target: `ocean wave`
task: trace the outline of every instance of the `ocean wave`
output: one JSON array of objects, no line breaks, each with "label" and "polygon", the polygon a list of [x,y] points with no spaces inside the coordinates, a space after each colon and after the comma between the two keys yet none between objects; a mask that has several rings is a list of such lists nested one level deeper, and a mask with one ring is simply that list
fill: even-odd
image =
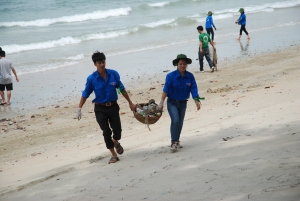
[{"label": "ocean wave", "polygon": [[148,6],[153,7],[164,7],[164,6],[169,4],[169,2],[159,2],[157,3],[147,4]]},{"label": "ocean wave", "polygon": [[227,13],[229,14],[222,14],[214,15],[214,19],[223,19],[230,18],[234,16],[235,15],[231,14]]},{"label": "ocean wave", "polygon": [[128,15],[131,10],[133,10],[129,7],[125,7],[127,8],[109,9],[111,10],[101,11],[96,11],[91,13],[81,14],[70,16],[65,16],[57,18],[47,19],[40,19],[32,21],[24,21],[8,22],[4,22],[0,23],[0,27],[8,27],[19,26],[23,27],[32,26],[37,26],[42,27],[57,23],[65,23],[80,22],[90,20],[102,19],[110,17],[114,17]]},{"label": "ocean wave", "polygon": [[165,25],[173,26],[173,24],[176,20],[176,18],[172,18],[174,19],[168,19],[162,20],[155,22],[145,24],[141,24],[141,26],[144,26],[149,28],[153,28]]},{"label": "ocean wave", "polygon": [[79,54],[79,55],[67,57],[66,59],[69,60],[80,60],[84,58],[84,54]]},{"label": "ocean wave", "polygon": [[130,29],[117,31],[102,33],[89,34],[78,37],[74,37],[68,36],[70,37],[64,37],[57,40],[53,40],[42,42],[24,44],[18,45],[20,44],[15,44],[3,46],[1,47],[6,50],[7,53],[20,53],[20,52],[36,50],[52,48],[58,47],[62,47],[68,45],[77,44],[84,41],[94,40],[101,39],[112,38],[130,34],[131,33],[138,31],[138,28],[132,28],[134,29]]},{"label": "ocean wave", "polygon": [[[250,13],[265,12],[271,12],[275,10],[273,9],[285,8],[294,7],[300,5],[300,0],[295,0],[293,1],[277,2],[273,3],[269,3],[261,5],[256,5],[244,7],[246,13]],[[238,6],[237,8],[231,9],[226,9],[218,11],[215,11],[214,14],[221,14],[230,13],[234,13],[234,15],[239,15],[238,10],[239,10]]]},{"label": "ocean wave", "polygon": [[[26,74],[42,72],[50,70],[52,70],[60,68],[65,67],[79,63],[81,61],[69,61],[59,62],[52,60],[54,61],[47,61],[43,62],[46,64],[39,64],[41,63],[27,65],[23,66],[18,66],[18,75],[22,75]],[[50,66],[49,64],[50,62]],[[29,66],[31,67],[28,67]]]},{"label": "ocean wave", "polygon": [[276,2],[268,5],[270,6],[268,7],[275,8],[284,8],[293,7],[299,5],[300,5],[300,1],[299,0],[295,0],[293,1],[280,2]]}]

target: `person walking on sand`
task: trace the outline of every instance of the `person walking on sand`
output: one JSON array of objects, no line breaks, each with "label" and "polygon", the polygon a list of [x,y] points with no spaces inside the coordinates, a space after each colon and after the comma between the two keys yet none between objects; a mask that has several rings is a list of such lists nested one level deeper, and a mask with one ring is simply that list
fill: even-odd
[{"label": "person walking on sand", "polygon": [[240,39],[242,35],[243,30],[247,36],[248,41],[250,38],[249,34],[246,29],[246,15],[244,11],[244,8],[240,8],[239,11],[241,14],[238,20],[235,21],[236,24],[241,25],[240,32],[240,34],[238,38],[237,39],[237,40],[241,40]]},{"label": "person walking on sand", "polygon": [[199,37],[200,45],[199,44],[198,56],[200,67],[200,72],[204,73],[203,64],[204,55],[211,69],[211,72],[214,72],[214,68],[213,63],[209,55],[209,51],[208,47],[209,43],[211,44],[215,52],[216,50],[216,49],[214,45],[211,40],[209,35],[203,31],[203,27],[202,26],[198,26],[197,28],[199,35],[200,33]]},{"label": "person walking on sand", "polygon": [[206,18],[206,23],[205,25],[206,31],[210,36],[210,34],[212,35],[211,38],[212,42],[214,42],[214,35],[213,26],[216,31],[216,28],[214,24],[213,19],[212,17],[213,13],[212,11],[209,11],[207,15],[208,15]]},{"label": "person walking on sand", "polygon": [[171,132],[171,146],[170,150],[173,152],[177,151],[178,148],[182,148],[180,141],[180,137],[183,125],[186,110],[187,106],[187,102],[189,98],[191,93],[196,105],[197,110],[200,110],[201,106],[200,105],[200,98],[198,92],[197,84],[195,80],[194,75],[186,70],[188,65],[192,63],[192,60],[183,54],[179,54],[176,59],[173,60],[173,65],[178,67],[176,70],[167,74],[160,102],[158,106],[158,110],[163,110],[164,101],[166,97],[168,97],[167,102],[167,109],[171,119],[170,134]]},{"label": "person walking on sand", "polygon": [[[0,104],[3,105],[5,104],[10,105],[11,93],[11,92],[13,89],[13,84],[12,73],[14,74],[17,82],[19,82],[19,78],[18,77],[15,69],[14,69],[11,61],[5,58],[5,51],[1,51],[3,50],[1,48],[0,55],[0,95],[2,99],[1,103]],[[6,88],[7,94],[7,99],[6,101],[4,92]]]},{"label": "person walking on sand", "polygon": [[124,150],[120,143],[118,142],[121,138],[121,123],[120,116],[119,112],[120,108],[117,102],[118,97],[117,92],[117,87],[121,93],[128,102],[131,110],[135,110],[136,106],[132,102],[125,88],[120,79],[119,73],[117,71],[110,69],[106,69],[106,58],[104,53],[96,51],[92,56],[92,59],[97,69],[98,70],[88,76],[85,88],[82,95],[76,117],[79,121],[82,115],[81,110],[84,104],[89,96],[93,91],[95,94],[95,98],[92,102],[94,103],[94,110],[97,121],[100,127],[103,132],[104,140],[107,148],[111,152],[112,156],[110,160],[109,159],[109,164],[119,161],[117,154],[123,154]]}]

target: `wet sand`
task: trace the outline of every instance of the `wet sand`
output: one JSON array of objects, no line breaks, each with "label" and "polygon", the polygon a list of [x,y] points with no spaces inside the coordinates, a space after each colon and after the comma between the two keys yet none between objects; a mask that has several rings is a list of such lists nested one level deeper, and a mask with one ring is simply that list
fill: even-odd
[{"label": "wet sand", "polygon": [[[239,200],[299,200],[300,196],[299,154],[300,128],[299,124],[300,90],[299,45],[276,52],[262,54],[248,58],[220,63],[217,72],[211,73],[205,67],[206,73],[199,73],[197,65],[190,67],[197,80],[200,95],[205,97],[201,110],[197,112],[193,101],[189,101],[181,139],[182,149],[175,153],[169,152],[170,136],[169,131],[170,121],[166,108],[160,120],[155,124],[150,126],[151,131],[135,119],[124,98],[120,97],[121,114],[123,131],[121,143],[125,150],[117,164],[107,164],[110,156],[106,149],[100,129],[95,119],[90,98],[82,109],[83,117],[79,122],[74,117],[79,103],[73,99],[42,106],[23,115],[18,114],[8,118],[1,118],[1,137],[0,196],[1,200],[142,200],[222,200],[230,201]],[[134,102],[145,102],[151,98],[159,101],[166,72],[157,77],[145,75],[134,81],[137,89],[129,91]],[[163,69],[172,70],[166,66],[162,66]]]}]

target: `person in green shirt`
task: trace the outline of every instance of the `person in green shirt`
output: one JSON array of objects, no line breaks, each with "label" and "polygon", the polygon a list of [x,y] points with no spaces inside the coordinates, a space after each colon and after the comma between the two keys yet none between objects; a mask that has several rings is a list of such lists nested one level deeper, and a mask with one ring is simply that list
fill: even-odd
[{"label": "person in green shirt", "polygon": [[211,69],[211,72],[214,72],[214,68],[213,63],[209,55],[209,49],[208,47],[209,43],[211,44],[214,49],[215,52],[216,50],[216,49],[212,41],[211,40],[209,35],[203,31],[203,26],[198,26],[197,28],[199,35],[200,33],[199,38],[200,43],[199,47],[198,56],[200,67],[200,72],[204,73],[203,64],[204,55]]}]

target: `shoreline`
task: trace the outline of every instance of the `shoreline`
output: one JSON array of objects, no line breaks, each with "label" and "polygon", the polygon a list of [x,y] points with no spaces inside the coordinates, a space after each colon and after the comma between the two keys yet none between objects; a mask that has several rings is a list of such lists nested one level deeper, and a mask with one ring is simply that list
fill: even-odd
[{"label": "shoreline", "polygon": [[[159,185],[163,190],[159,193],[168,197],[155,197],[152,190],[144,191],[145,184],[155,187],[155,182],[176,181],[176,175],[185,182],[189,195],[182,192],[190,200],[195,200],[194,193],[190,191],[200,182],[208,200],[216,199],[239,200],[250,194],[260,200],[270,200],[277,196],[299,196],[300,179],[296,162],[299,157],[299,124],[300,116],[295,109],[300,107],[299,74],[299,57],[300,45],[274,53],[261,55],[244,60],[228,63],[232,68],[222,67],[215,73],[197,73],[196,68],[190,68],[197,81],[200,95],[206,98],[200,111],[196,113],[194,103],[189,100],[182,135],[182,141],[186,146],[176,154],[170,154],[168,150],[170,120],[166,108],[160,120],[155,125],[150,125],[151,131],[144,125],[135,120],[124,98],[119,95],[119,101],[123,133],[122,142],[126,153],[120,157],[121,161],[113,165],[107,165],[106,161],[109,157],[101,135],[101,131],[94,119],[93,106],[90,98],[82,109],[83,115],[80,121],[74,119],[77,103],[60,103],[60,107],[49,106],[27,115],[0,122],[1,128],[7,128],[6,132],[1,131],[1,177],[0,196],[7,200],[18,200],[21,196],[26,200],[54,200],[69,199],[71,194],[78,200],[99,195],[97,190],[92,188],[92,183],[79,184],[78,181],[95,181],[101,189],[106,182],[118,189],[127,189],[117,195],[116,200],[130,196],[133,200],[142,198],[140,193],[152,200],[168,200],[172,194],[163,194],[167,190]],[[155,89],[145,88],[130,90],[132,101],[141,103],[153,98],[158,101],[161,94],[163,79],[152,85]],[[226,187],[233,197],[221,190],[233,174],[240,178],[245,176],[243,171],[252,176],[241,179],[250,185],[247,191],[237,191],[235,187],[247,185],[236,180]],[[272,178],[284,174],[284,186],[278,184],[275,191],[260,191],[274,188],[276,181],[268,182],[264,178]],[[56,189],[56,185],[65,190],[52,198],[53,194],[44,189]],[[135,177],[140,188],[124,187],[135,184],[129,181]],[[115,192],[107,189],[103,196],[108,198]],[[246,158],[252,158],[246,163],[238,153],[244,153]],[[107,176],[111,170],[119,176]],[[198,172],[201,176],[198,181],[193,178]],[[207,186],[212,186],[217,192],[209,191]],[[71,188],[66,187],[72,177]],[[215,177],[222,183],[213,183]],[[283,164],[284,169],[274,168]],[[76,191],[79,187],[88,191]],[[258,167],[264,174],[255,171]],[[192,171],[182,172],[183,168]],[[173,189],[181,187],[174,184]],[[159,178],[154,175],[163,173]],[[190,177],[190,182],[183,180]],[[184,195],[177,195],[179,200]],[[102,177],[97,176],[100,170]],[[207,169],[212,169],[211,175]],[[214,176],[213,173],[224,177]],[[226,168],[221,170],[218,166]],[[223,153],[220,149],[227,150]],[[122,182],[117,182],[120,177]]]},{"label": "shoreline", "polygon": [[[9,107],[1,107],[0,113],[2,118],[10,118],[14,116],[32,114],[38,110],[36,109],[50,105],[54,106],[61,105],[62,102],[66,103],[73,102],[77,99],[79,100],[86,81],[86,77],[96,69],[90,60],[75,65],[43,72],[21,75],[19,83],[14,82],[14,90],[12,94],[12,105]],[[107,68],[111,68],[116,70],[120,73],[121,79],[128,90],[135,90],[141,87],[150,87],[157,82],[164,78],[165,74],[163,71],[168,70],[170,71],[174,69],[171,62],[177,54],[184,53],[194,61],[189,67],[190,70],[196,72],[199,68],[197,57],[197,48],[198,42],[195,40],[186,43],[173,45],[156,49],[152,49],[139,52],[129,53],[109,56],[107,62]],[[287,29],[281,29],[274,32],[275,28],[271,29],[263,30],[263,32],[253,32],[250,37],[259,38],[259,40],[251,39],[249,45],[243,36],[240,43],[231,36],[226,36],[218,38],[216,46],[219,58],[219,69],[230,67],[231,63],[237,60],[242,60],[246,61],[260,55],[275,53],[279,51],[283,52],[300,44],[300,40],[292,34],[294,30],[299,30],[300,24],[284,27]],[[279,39],[280,43],[274,43],[272,39]],[[207,65],[205,61],[204,69],[207,70]],[[125,66],[122,61],[127,61]],[[197,32],[194,37],[197,38]]]}]

